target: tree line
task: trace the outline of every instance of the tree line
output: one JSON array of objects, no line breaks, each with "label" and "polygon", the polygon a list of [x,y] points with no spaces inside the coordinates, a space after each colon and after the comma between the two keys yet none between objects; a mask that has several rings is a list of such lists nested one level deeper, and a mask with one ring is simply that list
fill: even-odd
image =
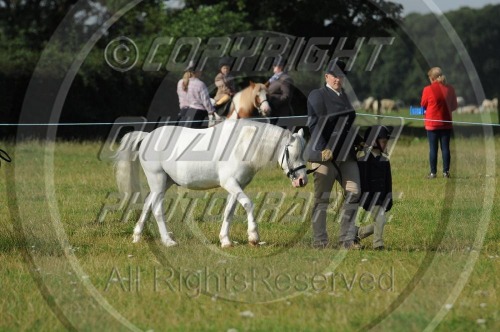
[{"label": "tree line", "polygon": [[[410,14],[404,18],[404,24],[395,29],[392,34],[395,38],[393,45],[385,49],[373,71],[369,73],[354,72],[353,84],[364,96],[368,95],[403,100],[407,105],[419,103],[423,86],[428,84],[427,72],[431,67],[438,66],[442,68],[448,82],[454,86],[458,95],[464,98],[466,104],[480,105],[482,101],[481,94],[476,91],[481,86],[484,91],[484,97],[491,99],[500,95],[500,82],[497,78],[500,71],[500,45],[495,41],[500,40],[500,22],[496,19],[500,13],[500,5],[489,5],[479,9],[463,8],[445,13],[444,17],[437,17],[433,14]],[[477,71],[478,80],[473,76]],[[461,49],[462,42],[465,49]]]},{"label": "tree line", "polygon": [[[171,37],[174,41],[184,37],[198,37],[202,42],[199,52],[208,51],[207,41],[215,37],[255,34],[269,32],[304,38],[306,42],[316,38],[334,38],[330,46],[318,45],[317,52],[323,51],[331,57],[339,42],[345,42],[344,50],[354,49],[359,39],[365,39],[365,46],[371,38],[394,38],[392,45],[384,47],[370,71],[366,71],[366,65],[373,54],[373,47],[361,47],[348,78],[358,98],[373,96],[403,100],[407,104],[418,102],[422,88],[427,83],[426,70],[432,66],[441,66],[460,95],[470,103],[480,103],[471,87],[471,80],[463,64],[463,56],[470,56],[488,98],[498,97],[499,83],[494,74],[499,72],[500,62],[497,43],[500,23],[495,20],[500,12],[500,6],[488,6],[479,10],[465,8],[444,14],[449,21],[468,51],[467,55],[459,54],[449,33],[434,15],[413,14],[403,18],[401,5],[381,0],[319,0],[312,6],[310,2],[297,0],[278,0],[264,5],[256,1],[236,0],[219,1],[211,0],[186,0],[183,8],[171,8],[168,0],[142,1],[124,12],[123,8],[130,2],[125,0],[101,1],[81,0],[29,0],[25,1],[1,0],[0,8],[0,122],[18,122],[23,103],[26,109],[25,93],[38,63],[37,80],[49,83],[64,76],[86,43],[100,35],[86,55],[69,89],[60,118],[60,122],[112,122],[121,116],[144,116],[153,121],[163,116],[174,115],[177,101],[174,87],[180,73],[168,71],[168,59],[174,50],[175,42],[170,43],[164,37]],[[115,70],[106,63],[104,54],[107,46],[119,36],[125,36],[133,40],[140,56],[134,68],[124,72]],[[321,83],[321,73],[301,71],[292,66],[291,75],[301,87],[302,103],[308,91]],[[65,136],[104,136],[108,128],[60,128],[59,133]],[[211,84],[216,68],[216,59],[208,62],[205,82]],[[15,134],[15,128],[1,127],[0,132],[2,136]],[[265,80],[272,73],[263,71],[255,79]],[[159,64],[158,70],[145,67],[148,63]],[[179,49],[180,58],[190,52],[185,49]],[[99,30],[102,25],[111,23],[104,32]],[[154,49],[154,58],[148,58]],[[239,85],[247,84],[242,78]]]}]

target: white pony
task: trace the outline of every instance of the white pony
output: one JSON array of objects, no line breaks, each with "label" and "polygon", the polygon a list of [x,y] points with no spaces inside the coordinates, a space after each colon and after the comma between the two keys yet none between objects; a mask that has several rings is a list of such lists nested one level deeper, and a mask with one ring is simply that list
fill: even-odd
[{"label": "white pony", "polygon": [[250,244],[255,245],[259,243],[258,228],[253,215],[254,205],[243,191],[257,172],[271,161],[277,161],[291,181],[294,187],[301,187],[307,185],[307,172],[303,155],[306,145],[303,131],[293,134],[289,131],[273,125],[241,119],[243,120],[228,120],[208,129],[194,129],[170,126],[159,127],[150,133],[136,131],[125,135],[121,142],[116,164],[116,173],[119,190],[129,195],[140,192],[140,186],[136,155],[139,144],[138,156],[150,188],[150,193],[145,201],[141,215],[134,229],[133,242],[139,241],[149,210],[152,209],[159,229],[162,243],[166,246],[173,246],[177,244],[170,236],[167,230],[163,207],[165,191],[174,184],[193,190],[203,190],[220,187],[224,188],[229,194],[219,237],[222,247],[230,247],[229,230],[237,202],[246,210],[248,222],[248,239]]}]

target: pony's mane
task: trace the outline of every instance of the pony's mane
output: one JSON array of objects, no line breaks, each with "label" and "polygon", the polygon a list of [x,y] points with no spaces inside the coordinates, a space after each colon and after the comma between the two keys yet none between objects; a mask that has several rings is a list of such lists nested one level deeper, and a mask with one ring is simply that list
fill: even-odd
[{"label": "pony's mane", "polygon": [[262,88],[263,86],[265,89],[265,85],[261,83],[254,83],[254,87],[251,90],[253,99],[254,98],[255,98],[259,92]]},{"label": "pony's mane", "polygon": [[257,96],[263,85],[265,88],[264,84],[260,83],[253,83],[253,87],[251,84],[246,88],[243,90],[242,91],[242,98],[245,97],[249,98],[252,102],[253,105],[255,101],[255,99]]},{"label": "pony's mane", "polygon": [[[239,91],[232,97],[234,98],[238,95],[239,95],[240,103],[244,100],[245,101],[249,101],[250,103],[250,107],[251,107],[249,111],[250,112],[255,108],[256,100],[255,100],[258,94],[258,93],[262,88],[267,89],[265,85],[261,83],[250,83],[249,85],[240,91]],[[229,113],[227,115],[228,117],[232,116],[233,112],[236,112],[235,105],[233,102],[230,107]]]},{"label": "pony's mane", "polygon": [[248,124],[259,128],[259,130],[263,130],[262,135],[258,135],[259,141],[255,143],[250,155],[252,156],[251,160],[254,167],[259,169],[273,162],[277,162],[283,146],[291,140],[292,134],[290,131],[281,128],[281,127],[269,124],[240,119],[239,121],[243,121],[248,122]]}]

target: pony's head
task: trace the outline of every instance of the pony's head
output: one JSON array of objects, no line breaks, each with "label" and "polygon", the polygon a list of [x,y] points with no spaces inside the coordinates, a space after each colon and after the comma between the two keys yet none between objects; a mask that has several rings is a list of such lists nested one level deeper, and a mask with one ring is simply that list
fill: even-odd
[{"label": "pony's head", "polygon": [[304,160],[304,153],[306,145],[306,141],[304,137],[304,132],[301,128],[298,133],[293,134],[290,141],[284,146],[280,160],[280,165],[284,172],[291,179],[293,187],[302,187],[306,185],[308,181],[307,176],[309,172],[306,167],[306,163]]},{"label": "pony's head", "polygon": [[267,87],[264,84],[260,83],[255,83],[251,81],[250,86],[252,90],[252,97],[254,105],[254,107],[258,109],[259,113],[263,116],[267,117],[270,115],[271,109],[266,95],[267,91]]}]

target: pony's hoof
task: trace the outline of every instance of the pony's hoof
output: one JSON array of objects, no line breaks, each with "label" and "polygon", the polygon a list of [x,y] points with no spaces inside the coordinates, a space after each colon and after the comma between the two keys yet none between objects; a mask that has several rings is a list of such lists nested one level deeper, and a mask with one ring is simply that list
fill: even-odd
[{"label": "pony's hoof", "polygon": [[221,243],[221,248],[229,248],[233,247],[233,244],[230,242],[223,242],[225,243]]},{"label": "pony's hoof", "polygon": [[256,232],[256,234],[253,234],[249,235],[248,240],[249,244],[252,246],[258,246],[259,244],[260,238],[259,240],[259,236]]},{"label": "pony's hoof", "polygon": [[164,244],[166,247],[170,247],[177,246],[178,244],[178,243],[172,240],[167,240],[169,241],[164,242]]},{"label": "pony's hoof", "polygon": [[135,235],[133,235],[133,239],[132,243],[138,243],[140,240],[140,235],[133,234]]}]

